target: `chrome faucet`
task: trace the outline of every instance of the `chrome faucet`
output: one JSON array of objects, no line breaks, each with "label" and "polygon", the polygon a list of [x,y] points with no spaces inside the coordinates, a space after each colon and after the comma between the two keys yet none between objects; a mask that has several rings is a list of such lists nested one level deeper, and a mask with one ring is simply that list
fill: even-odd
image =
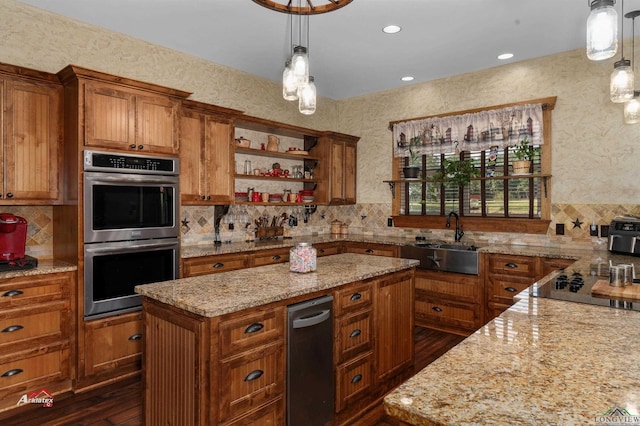
[{"label": "chrome faucet", "polygon": [[451,227],[451,216],[455,216],[455,234],[454,238],[455,242],[459,242],[463,236],[464,234],[463,228],[461,224],[460,225],[460,220],[459,215],[455,212],[453,211],[448,214],[448,216],[446,220],[446,227],[449,228]]}]

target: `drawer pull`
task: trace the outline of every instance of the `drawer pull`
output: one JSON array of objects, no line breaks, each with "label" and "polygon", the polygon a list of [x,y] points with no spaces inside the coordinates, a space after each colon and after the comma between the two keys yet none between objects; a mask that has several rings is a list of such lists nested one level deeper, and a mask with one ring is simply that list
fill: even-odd
[{"label": "drawer pull", "polygon": [[136,144],[130,144],[130,148],[132,149],[136,149]]},{"label": "drawer pull", "polygon": [[255,380],[259,378],[264,374],[263,370],[259,370],[259,369],[251,372],[245,377],[244,381],[246,382]]},{"label": "drawer pull", "polygon": [[5,328],[0,332],[5,333],[18,331],[24,328],[22,325],[13,325]]},{"label": "drawer pull", "polygon": [[442,312],[443,310],[443,309],[437,306],[433,306],[435,307],[432,307],[432,311],[433,310],[437,312]]},{"label": "drawer pull", "polygon": [[280,260],[281,258],[281,256],[279,255],[274,255],[272,258],[272,260]]},{"label": "drawer pull", "polygon": [[355,329],[355,330],[351,332],[349,336],[350,338],[354,338],[360,336],[361,332],[361,330],[359,329]]},{"label": "drawer pull", "polygon": [[138,340],[142,338],[142,334],[141,333],[137,333],[132,335],[128,338],[128,340],[133,341]]},{"label": "drawer pull", "polygon": [[318,254],[324,254],[325,252],[325,250],[323,249],[318,249]]},{"label": "drawer pull", "polygon": [[359,293],[355,293],[351,295],[350,300],[351,301],[356,301],[360,299],[361,299],[362,295]]},{"label": "drawer pull", "polygon": [[0,376],[2,377],[11,377],[18,374],[22,373],[23,371],[22,369],[16,368],[17,369],[12,369],[5,372]]},{"label": "drawer pull", "polygon": [[219,268],[224,267],[224,263],[218,262],[217,264],[216,262],[213,266],[213,268],[217,268],[215,269]]},{"label": "drawer pull", "polygon": [[365,252],[369,254],[374,253],[374,250],[372,249],[366,249]]},{"label": "drawer pull", "polygon": [[362,378],[362,374],[357,374],[351,379],[351,383],[353,384],[357,383],[361,381],[363,377]]},{"label": "drawer pull", "polygon": [[23,293],[23,291],[19,290],[11,290],[2,294],[3,297],[12,297],[16,296],[24,294]]},{"label": "drawer pull", "polygon": [[516,264],[510,262],[505,264],[505,267],[513,269],[513,268],[517,268],[519,266]]},{"label": "drawer pull", "polygon": [[261,323],[254,323],[247,327],[244,332],[245,334],[249,334],[257,332],[263,329],[264,327],[265,326]]},{"label": "drawer pull", "polygon": [[516,288],[512,287],[506,287],[505,290],[509,292],[517,292],[518,290]]}]

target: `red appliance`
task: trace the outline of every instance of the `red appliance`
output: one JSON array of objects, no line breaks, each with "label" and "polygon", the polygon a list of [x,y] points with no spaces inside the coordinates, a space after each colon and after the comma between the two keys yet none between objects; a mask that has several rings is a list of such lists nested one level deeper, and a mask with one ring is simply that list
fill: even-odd
[{"label": "red appliance", "polygon": [[27,221],[22,217],[7,213],[0,213],[0,260],[13,260],[25,258],[25,252],[27,228]]}]

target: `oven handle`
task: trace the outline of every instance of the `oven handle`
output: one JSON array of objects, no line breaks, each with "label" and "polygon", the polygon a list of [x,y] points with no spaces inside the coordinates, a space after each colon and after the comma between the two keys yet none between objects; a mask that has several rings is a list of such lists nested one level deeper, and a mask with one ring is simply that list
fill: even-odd
[{"label": "oven handle", "polygon": [[132,250],[158,248],[166,248],[177,247],[179,243],[175,242],[158,243],[136,244],[132,244],[125,247],[120,246],[102,247],[91,247],[87,248],[85,244],[85,250],[90,253],[105,253],[117,251],[122,253],[123,249],[127,251]]}]

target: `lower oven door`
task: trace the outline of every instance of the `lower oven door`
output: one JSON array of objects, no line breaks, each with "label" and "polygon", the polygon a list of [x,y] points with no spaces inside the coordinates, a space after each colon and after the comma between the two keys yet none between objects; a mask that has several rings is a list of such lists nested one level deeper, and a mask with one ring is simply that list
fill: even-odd
[{"label": "lower oven door", "polygon": [[175,279],[179,277],[179,241],[176,237],[171,239],[146,240],[105,243],[85,244],[84,255],[84,318],[95,318],[127,312],[140,309],[141,303],[141,297],[134,292],[134,287],[138,285]]}]

